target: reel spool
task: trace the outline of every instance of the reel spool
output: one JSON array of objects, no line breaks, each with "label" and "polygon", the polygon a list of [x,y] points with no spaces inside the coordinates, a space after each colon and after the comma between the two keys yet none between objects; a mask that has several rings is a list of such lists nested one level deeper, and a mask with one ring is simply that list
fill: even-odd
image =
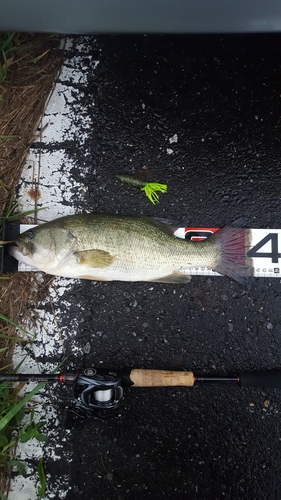
[{"label": "reel spool", "polygon": [[62,426],[69,429],[73,427],[75,417],[79,417],[82,422],[86,419],[99,419],[103,420],[112,417],[121,422],[122,416],[116,411],[124,397],[124,377],[115,372],[101,369],[97,370],[93,368],[88,368],[81,374],[76,377],[74,384],[74,389],[75,407],[64,407],[62,419]]},{"label": "reel spool", "polygon": [[118,376],[118,374],[114,372],[102,371],[97,372],[97,370],[89,368],[84,371],[84,374],[78,375],[75,382],[74,389],[74,396],[80,407],[88,411],[116,409],[122,400],[124,395],[122,384],[122,377]]}]

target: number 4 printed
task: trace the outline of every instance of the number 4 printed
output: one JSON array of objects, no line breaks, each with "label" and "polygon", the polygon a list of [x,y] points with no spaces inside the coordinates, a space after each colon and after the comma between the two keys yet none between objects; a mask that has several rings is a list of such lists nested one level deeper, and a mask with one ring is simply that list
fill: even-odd
[{"label": "number 4 printed", "polygon": [[[270,233],[266,236],[258,243],[251,249],[248,251],[247,256],[249,257],[258,258],[256,257],[270,258],[272,259],[272,263],[278,263],[278,259],[281,255],[278,251],[278,234],[276,233]],[[258,252],[258,250],[262,248],[267,242],[271,241],[271,252]]]}]

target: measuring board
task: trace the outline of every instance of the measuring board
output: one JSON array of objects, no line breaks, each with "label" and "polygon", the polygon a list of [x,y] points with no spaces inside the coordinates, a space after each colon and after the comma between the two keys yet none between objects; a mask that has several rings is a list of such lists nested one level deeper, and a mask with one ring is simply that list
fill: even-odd
[{"label": "measuring board", "polygon": [[[249,229],[251,243],[247,252],[247,257],[251,257],[252,259],[254,271],[252,276],[261,277],[281,278],[281,254],[278,249],[281,251],[281,229],[274,230],[270,229]],[[192,228],[186,227],[184,228],[178,228],[174,234],[178,237],[191,240],[192,241],[202,241],[212,234],[219,230],[219,228]],[[221,276],[220,274],[205,267],[198,268],[190,268],[190,275],[215,276]]]},{"label": "measuring board", "polygon": [[[253,264],[253,276],[260,277],[281,278],[281,229],[248,229],[250,237],[250,245],[246,256],[251,257]],[[175,236],[180,238],[197,242],[202,241],[212,234],[219,230],[219,228],[180,227],[174,232]],[[24,272],[32,270],[37,270],[16,261],[11,257],[9,257],[15,261],[12,269],[5,268],[5,258],[2,257],[1,273],[16,271]],[[191,275],[206,276],[220,276],[222,275],[206,267],[195,267],[188,270]],[[17,229],[13,229],[18,234],[36,226],[34,225],[22,225],[17,225]],[[7,233],[5,240],[14,239],[16,235],[8,235]]]}]

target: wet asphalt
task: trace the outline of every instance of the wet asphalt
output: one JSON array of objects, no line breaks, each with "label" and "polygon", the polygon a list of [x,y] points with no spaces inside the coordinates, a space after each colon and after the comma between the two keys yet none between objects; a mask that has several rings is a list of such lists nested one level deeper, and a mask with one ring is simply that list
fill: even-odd
[{"label": "wet asphalt", "polygon": [[[83,128],[83,112],[92,117],[92,127],[84,143],[80,145],[79,136],[64,144],[66,152],[76,163],[70,174],[75,181],[87,184],[88,190],[83,199],[76,197],[74,209],[78,213],[88,211],[138,215],[142,214],[173,219],[191,226],[221,226],[243,215],[251,228],[280,228],[281,166],[281,35],[189,36],[128,36],[91,36],[92,59],[85,55],[85,67],[88,74],[87,93],[82,95],[77,120]],[[46,456],[45,469],[54,478],[68,472],[70,488],[65,500],[140,500],[147,497],[156,500],[186,499],[191,500],[279,500],[281,496],[280,481],[280,427],[281,391],[276,389],[250,388],[221,384],[199,384],[191,388],[127,389],[121,408],[123,437],[117,441],[115,422],[89,421],[67,433],[63,446],[72,459],[55,462]],[[268,370],[281,367],[280,278],[254,278],[246,288],[225,277],[194,277],[188,285],[132,283],[77,282],[63,297],[59,326],[71,330],[73,324],[80,323],[74,342],[84,353],[78,356],[73,351],[73,338],[66,344],[67,368],[83,369],[93,365],[116,369],[120,367],[191,370],[197,375],[234,375],[243,371]],[[136,188],[118,183],[115,176],[121,173],[135,174],[149,180],[168,184],[168,193],[161,195],[160,204],[153,206]],[[95,59],[101,61],[94,72],[93,63]]]}]

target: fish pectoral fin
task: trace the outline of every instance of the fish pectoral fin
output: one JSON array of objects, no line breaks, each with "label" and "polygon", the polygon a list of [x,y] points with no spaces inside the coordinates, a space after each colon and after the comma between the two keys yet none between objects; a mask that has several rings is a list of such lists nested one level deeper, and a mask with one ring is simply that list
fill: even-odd
[{"label": "fish pectoral fin", "polygon": [[149,280],[150,282],[161,283],[189,283],[191,280],[191,275],[187,274],[178,273],[174,273],[161,278],[160,278],[153,280]]},{"label": "fish pectoral fin", "polygon": [[108,252],[103,250],[95,249],[90,249],[92,250],[81,251],[74,254],[77,258],[80,265],[86,266],[94,268],[101,268],[108,267],[114,261],[114,257]]}]

